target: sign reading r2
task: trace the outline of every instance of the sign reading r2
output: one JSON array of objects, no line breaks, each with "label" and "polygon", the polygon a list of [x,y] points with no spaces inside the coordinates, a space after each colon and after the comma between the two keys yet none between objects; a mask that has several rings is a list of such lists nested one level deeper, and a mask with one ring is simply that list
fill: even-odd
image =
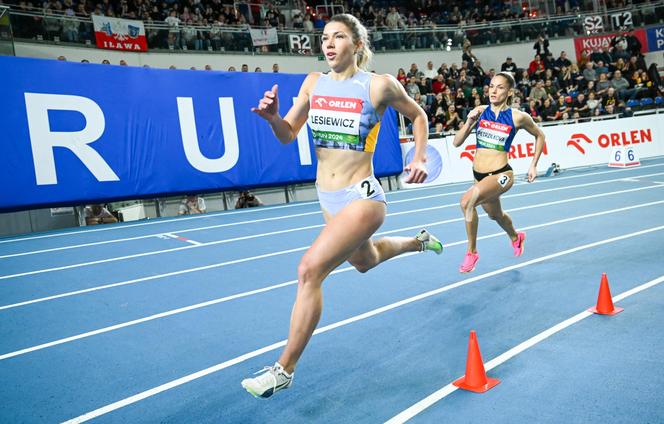
[{"label": "sign reading r2", "polygon": [[289,37],[289,44],[291,51],[311,51],[311,43],[310,36],[306,35],[290,34]]}]

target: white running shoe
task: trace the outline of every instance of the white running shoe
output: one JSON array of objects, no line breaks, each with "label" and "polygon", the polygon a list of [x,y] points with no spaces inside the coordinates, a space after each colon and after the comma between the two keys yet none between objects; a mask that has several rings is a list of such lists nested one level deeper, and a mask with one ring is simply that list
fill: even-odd
[{"label": "white running shoe", "polygon": [[421,251],[423,252],[429,249],[439,255],[443,252],[443,245],[436,237],[429,233],[426,229],[422,229],[416,236],[416,239],[422,244]]},{"label": "white running shoe", "polygon": [[293,381],[294,373],[288,374],[277,361],[272,367],[267,366],[254,374],[261,374],[256,377],[245,379],[241,382],[242,386],[251,394],[256,397],[268,398],[278,391],[280,390],[289,388]]}]

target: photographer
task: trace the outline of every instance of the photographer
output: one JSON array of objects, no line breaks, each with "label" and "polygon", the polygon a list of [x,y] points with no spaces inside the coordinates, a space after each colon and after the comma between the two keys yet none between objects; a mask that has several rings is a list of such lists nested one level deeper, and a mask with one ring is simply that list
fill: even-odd
[{"label": "photographer", "polygon": [[248,191],[241,191],[238,199],[235,205],[235,209],[255,207],[262,206],[263,204],[260,199]]}]

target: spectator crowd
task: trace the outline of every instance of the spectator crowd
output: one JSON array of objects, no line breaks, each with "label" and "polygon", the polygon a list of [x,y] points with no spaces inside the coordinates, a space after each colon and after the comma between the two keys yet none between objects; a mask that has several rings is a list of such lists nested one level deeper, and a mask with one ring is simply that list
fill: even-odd
[{"label": "spectator crowd", "polygon": [[[306,0],[229,2],[221,0],[5,0],[16,12],[39,12],[31,16],[20,14],[13,15],[13,25],[16,38],[31,38],[40,37],[71,42],[95,41],[90,21],[60,18],[88,18],[92,15],[141,20],[146,24],[163,24],[159,29],[148,25],[147,35],[150,48],[169,48],[195,50],[241,50],[252,47],[251,39],[246,32],[230,32],[230,28],[246,29],[250,26],[262,28],[294,28],[310,32],[322,28],[331,15],[342,12],[351,13],[373,31],[376,48],[426,47],[443,44],[451,36],[458,45],[461,37],[467,37],[475,44],[512,40],[516,37],[532,37],[537,29],[507,24],[493,29],[471,30],[457,34],[415,33],[392,33],[411,28],[433,28],[444,26],[463,26],[500,21],[522,20],[541,17],[545,11],[550,16],[567,15],[593,9],[593,2],[577,0],[555,0],[548,9],[531,9],[530,3],[478,1],[455,2],[440,0],[416,0],[409,2],[378,0],[358,0],[318,2]],[[566,21],[548,23],[550,34],[571,35],[572,29]],[[645,0],[609,0],[604,3],[607,9],[622,7]],[[382,31],[388,31],[386,35],[374,36]]]},{"label": "spectator crowd", "polygon": [[543,36],[538,37],[533,46],[534,53],[533,60],[527,64],[517,64],[508,56],[498,70],[491,68],[487,70],[473,53],[470,43],[466,39],[460,65],[443,63],[437,66],[430,60],[422,71],[414,62],[407,70],[400,68],[395,76],[409,94],[426,112],[429,118],[431,132],[441,132],[457,130],[474,107],[488,104],[489,83],[497,72],[505,71],[513,73],[517,85],[514,91],[513,106],[530,114],[536,122],[547,122],[560,120],[589,118],[595,116],[619,114],[629,117],[637,107],[662,107],[662,83],[656,64],[646,66],[639,41],[631,31],[614,39],[610,47],[583,56],[577,62],[570,59],[566,51],[561,51],[556,58],[549,49],[548,40]]},{"label": "spectator crowd", "polygon": [[[513,72],[517,85],[514,98],[514,106],[529,113],[538,122],[585,118],[610,114],[630,115],[635,108],[661,106],[662,85],[656,65],[646,67],[639,40],[630,32],[616,38],[610,46],[574,60],[565,51],[552,53],[546,33],[534,34],[533,59],[528,63],[516,63],[508,56],[500,67],[486,69],[471,50],[475,39],[489,36],[490,31],[481,31],[480,35],[469,30],[461,32],[462,55],[460,63],[438,64],[430,60],[422,70],[414,63],[398,70],[396,76],[411,97],[427,112],[432,132],[456,130],[473,107],[488,103],[488,84],[497,71]],[[532,11],[515,2],[446,2],[439,0],[415,0],[411,2],[348,0],[327,2],[326,8],[316,7],[314,3],[300,0],[288,4],[296,10],[287,20],[278,2],[236,2],[233,6],[217,0],[47,0],[37,5],[44,9],[44,20],[53,14],[84,17],[94,14],[167,23],[168,29],[159,29],[159,40],[165,40],[160,47],[185,46],[192,49],[221,48],[231,42],[232,33],[220,31],[223,26],[254,25],[283,28],[287,25],[309,31],[324,26],[327,15],[343,11],[354,14],[367,26],[374,29],[374,44],[397,48],[403,45],[421,47],[443,40],[432,40],[436,33],[406,32],[375,37],[376,29],[396,30],[439,25],[468,25],[476,23],[533,17]],[[592,4],[578,0],[555,1],[555,15],[592,9]],[[77,28],[57,28],[44,25],[50,33],[60,31],[72,40],[80,36],[82,24]],[[18,26],[16,34],[43,18],[22,16],[23,24]],[[622,0],[608,0],[605,6],[610,9],[633,3]],[[209,32],[185,31],[188,26],[205,25],[213,27]],[[15,7],[27,10],[38,4],[20,0]],[[241,64],[240,71],[250,72],[248,65]],[[278,72],[280,67],[275,62],[271,71]],[[236,66],[229,66],[225,71],[237,71]],[[262,68],[254,68],[253,72],[261,72]],[[241,42],[251,46],[251,40]],[[510,31],[502,27],[499,32]]]}]

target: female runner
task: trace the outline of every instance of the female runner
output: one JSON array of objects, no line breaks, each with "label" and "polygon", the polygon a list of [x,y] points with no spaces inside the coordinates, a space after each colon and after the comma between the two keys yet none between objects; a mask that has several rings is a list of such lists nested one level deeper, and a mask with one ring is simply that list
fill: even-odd
[{"label": "female runner", "polygon": [[476,151],[473,164],[474,184],[462,197],[460,204],[464,215],[468,242],[467,251],[459,270],[464,273],[473,271],[479,259],[476,245],[478,222],[476,206],[481,205],[490,218],[498,223],[510,238],[515,257],[523,253],[526,234],[515,230],[510,216],[501,209],[500,196],[512,187],[514,180],[513,170],[508,163],[508,156],[512,142],[518,130],[522,128],[537,138],[533,160],[530,165],[527,177],[530,183],[537,177],[536,167],[545,143],[545,135],[528,114],[511,108],[512,96],[511,92],[515,86],[515,80],[509,72],[502,72],[495,75],[490,82],[489,96],[490,106],[480,106],[475,108],[468,114],[466,122],[456,134],[453,143],[455,147],[461,146],[471,132],[476,126]]},{"label": "female runner", "polygon": [[421,183],[426,179],[425,156],[428,130],[427,115],[406,93],[402,85],[393,76],[371,74],[361,69],[367,66],[371,56],[366,28],[351,14],[334,15],[323,29],[322,49],[330,69],[327,73],[312,72],[305,79],[293,106],[284,118],[279,116],[277,85],[267,92],[253,111],[269,123],[276,137],[285,145],[295,139],[302,126],[307,122],[312,131],[318,162],[316,186],[326,225],[302,258],[297,270],[298,284],[296,299],[293,308],[287,345],[274,366],[264,368],[257,377],[242,380],[242,386],[254,396],[266,398],[291,385],[296,364],[318,323],[322,309],[322,284],[327,275],[346,260],[363,273],[388,259],[405,252],[431,250],[440,255],[443,245],[424,229],[415,237],[388,237],[377,240],[369,239],[383,223],[386,212],[385,194],[373,173],[372,160],[382,115],[388,105],[412,120],[416,148],[413,160],[403,171],[410,173],[404,182]]}]

